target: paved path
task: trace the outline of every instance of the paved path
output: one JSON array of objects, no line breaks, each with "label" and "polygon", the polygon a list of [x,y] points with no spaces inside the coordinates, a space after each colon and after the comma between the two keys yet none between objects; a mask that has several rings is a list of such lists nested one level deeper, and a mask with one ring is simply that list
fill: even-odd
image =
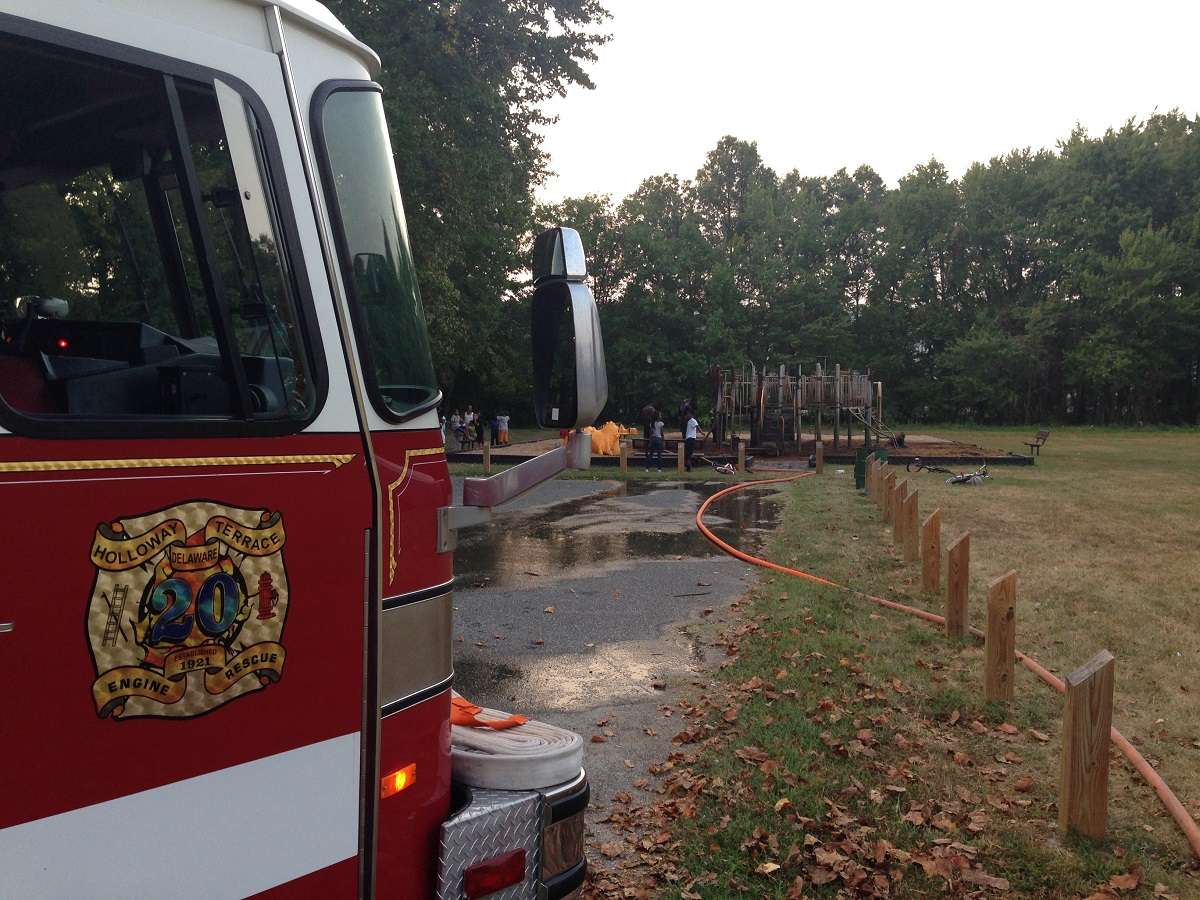
[{"label": "paved path", "polygon": [[[529,715],[605,741],[587,744],[585,763],[593,786],[593,822],[617,790],[637,791],[632,782],[647,775],[647,766],[670,753],[670,737],[683,727],[677,708],[670,719],[662,714],[677,698],[677,689],[695,681],[705,683],[704,649],[697,635],[701,621],[727,618],[729,605],[754,581],[754,570],[714,549],[695,529],[692,517],[703,498],[725,485],[675,482],[643,483],[552,481],[499,512],[492,523],[462,533],[456,557],[456,688],[476,703]],[[758,546],[779,510],[767,489],[744,492],[719,504],[710,519],[723,537],[743,546]]]}]

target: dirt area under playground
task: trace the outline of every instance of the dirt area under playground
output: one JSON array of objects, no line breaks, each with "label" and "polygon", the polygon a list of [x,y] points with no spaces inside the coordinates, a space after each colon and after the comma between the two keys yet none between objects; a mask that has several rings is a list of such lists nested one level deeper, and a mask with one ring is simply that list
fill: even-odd
[{"label": "dirt area under playground", "polygon": [[[905,461],[914,457],[931,460],[994,461],[1018,458],[1022,455],[1008,449],[992,448],[923,432],[905,433],[903,446],[888,446],[889,458]],[[526,441],[492,449],[492,456],[499,462],[504,462],[506,457],[527,458],[552,449],[560,443],[558,437],[548,437],[544,439]],[[810,432],[803,432],[802,437],[802,451],[797,455],[794,442],[790,442],[791,450],[778,457],[772,448],[752,448],[750,453],[760,461],[777,460],[781,461],[806,459],[815,449],[816,437]],[[838,447],[834,446],[832,434],[827,431],[823,436],[824,452],[827,459],[837,460],[843,457],[849,459],[862,444],[861,433],[856,434],[851,442],[842,434]],[[697,446],[697,452],[711,459],[732,459],[734,455],[730,448],[717,449],[708,440]],[[664,456],[673,458],[679,438],[667,432]],[[635,441],[632,459],[644,458],[643,441],[639,436]],[[478,447],[459,453],[480,455]]]}]

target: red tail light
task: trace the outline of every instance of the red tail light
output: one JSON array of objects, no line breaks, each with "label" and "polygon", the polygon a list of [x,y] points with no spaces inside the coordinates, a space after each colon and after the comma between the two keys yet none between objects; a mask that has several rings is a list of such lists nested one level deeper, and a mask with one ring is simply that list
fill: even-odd
[{"label": "red tail light", "polygon": [[526,853],[523,848],[476,864],[468,868],[464,874],[464,890],[468,900],[485,897],[504,888],[521,883],[525,876]]}]

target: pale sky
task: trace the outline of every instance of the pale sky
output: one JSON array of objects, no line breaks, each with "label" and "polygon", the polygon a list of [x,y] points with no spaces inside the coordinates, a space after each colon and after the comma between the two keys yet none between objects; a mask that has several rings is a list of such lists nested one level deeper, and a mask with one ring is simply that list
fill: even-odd
[{"label": "pale sky", "polygon": [[782,0],[605,0],[613,16],[605,29],[613,36],[590,71],[596,90],[575,89],[546,108],[561,119],[546,131],[545,146],[555,173],[538,195],[545,202],[587,193],[610,193],[618,202],[646,177],[669,172],[690,179],[725,133],[756,142],[766,163],[781,175],[796,167],[805,175],[825,175],[867,162],[891,185],[915,165],[936,155],[956,178],[975,160],[983,161],[1016,147],[1052,147],[1079,122],[1095,135],[1128,119],[1177,107],[1190,116],[1200,109],[1197,39],[1200,35],[1200,5],[1191,0],[1118,4],[1013,0],[1002,2],[873,2],[786,2]]}]

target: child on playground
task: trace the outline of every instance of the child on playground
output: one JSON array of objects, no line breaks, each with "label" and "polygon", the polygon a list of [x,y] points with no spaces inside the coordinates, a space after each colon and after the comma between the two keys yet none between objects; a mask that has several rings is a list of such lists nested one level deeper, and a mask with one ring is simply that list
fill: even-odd
[{"label": "child on playground", "polygon": [[506,414],[496,416],[498,428],[499,440],[499,445],[506,446],[509,444],[509,426],[510,416]]}]

